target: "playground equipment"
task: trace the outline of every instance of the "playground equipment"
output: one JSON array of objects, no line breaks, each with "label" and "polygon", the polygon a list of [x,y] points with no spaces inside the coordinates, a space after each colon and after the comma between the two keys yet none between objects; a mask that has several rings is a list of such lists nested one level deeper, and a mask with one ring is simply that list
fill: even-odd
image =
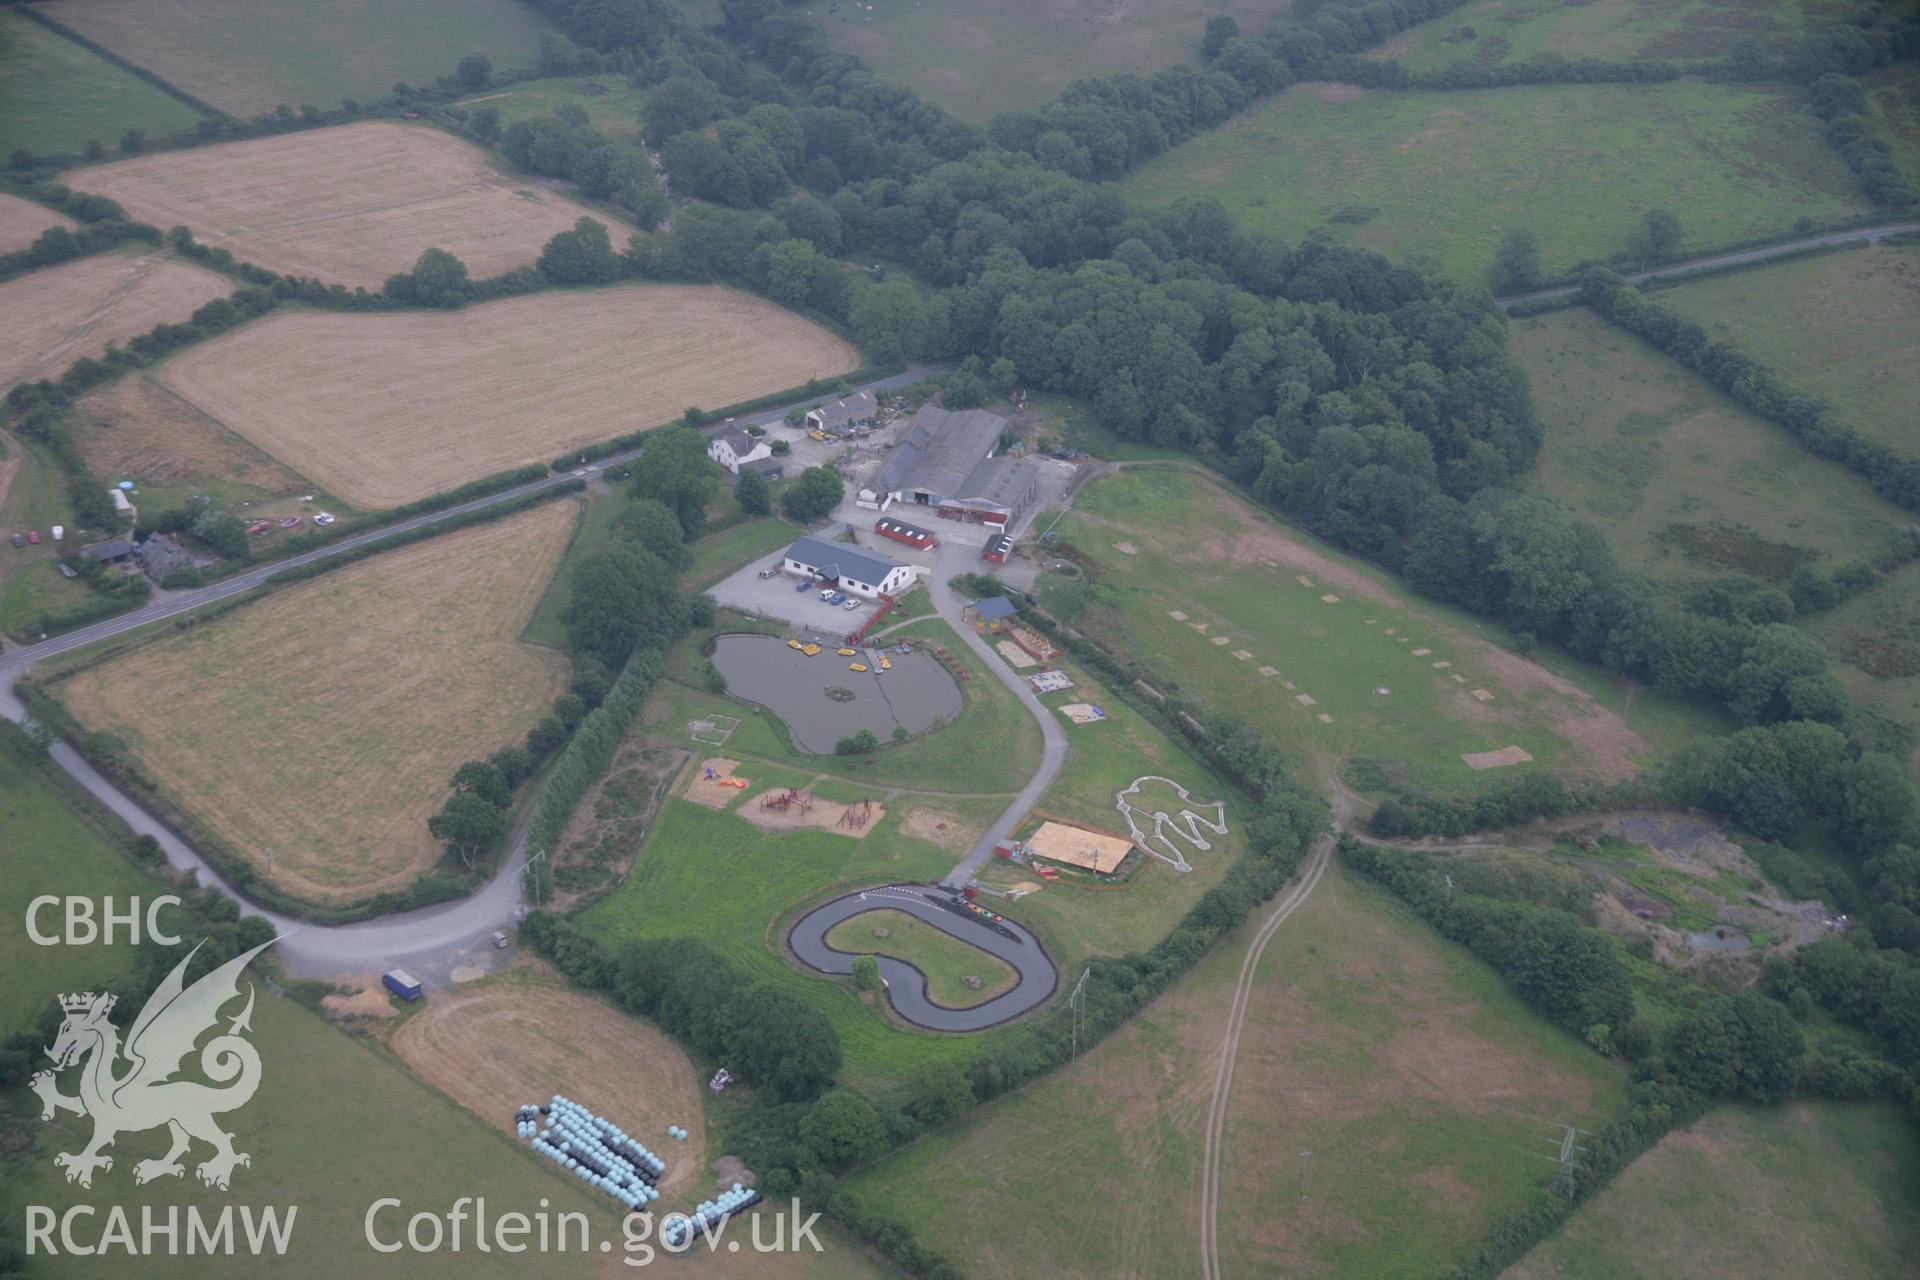
[{"label": "playground equipment", "polygon": [[803,814],[811,810],[812,796],[790,787],[785,793],[770,793],[762,798],[761,807],[768,810],[781,811],[796,809]]},{"label": "playground equipment", "polygon": [[838,826],[856,830],[861,829],[870,821],[873,801],[869,798],[863,798],[858,802],[846,807],[838,822]]},{"label": "playground equipment", "polygon": [[748,786],[747,780],[736,777],[720,775],[710,766],[703,766],[703,774],[706,781],[720,787],[730,787],[744,789]]},{"label": "playground equipment", "polygon": [[615,1125],[562,1095],[554,1095],[547,1106],[522,1106],[516,1114],[516,1134],[523,1139],[530,1139],[533,1150],[634,1211],[661,1198],[655,1185],[666,1169],[665,1162]]},{"label": "playground equipment", "polygon": [[809,643],[800,647],[800,651],[807,656],[816,656],[823,651],[821,645]]},{"label": "playground equipment", "polygon": [[710,1090],[716,1093],[722,1092],[725,1086],[733,1081],[731,1074],[725,1067],[720,1067],[709,1083]]},{"label": "playground equipment", "polygon": [[849,664],[849,671],[865,673],[869,669],[866,664],[857,662]]}]

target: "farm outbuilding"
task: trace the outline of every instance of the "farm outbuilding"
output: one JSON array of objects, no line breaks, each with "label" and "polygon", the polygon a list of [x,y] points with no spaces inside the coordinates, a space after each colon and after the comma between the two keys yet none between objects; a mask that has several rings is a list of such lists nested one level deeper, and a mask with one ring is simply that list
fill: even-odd
[{"label": "farm outbuilding", "polygon": [[1013,539],[1003,532],[999,532],[990,536],[982,550],[981,559],[990,563],[1005,564],[1013,544]]},{"label": "farm outbuilding", "polygon": [[872,392],[861,392],[836,400],[827,402],[808,410],[804,417],[804,425],[810,431],[818,431],[825,435],[836,436],[870,429],[878,423],[879,406]]},{"label": "farm outbuilding", "polygon": [[930,531],[895,518],[884,516],[874,523],[874,531],[883,536],[923,550],[932,548],[937,542],[936,535]]},{"label": "farm outbuilding", "polygon": [[81,559],[104,565],[116,564],[125,561],[132,553],[133,547],[125,538],[116,538],[84,547],[79,554]]},{"label": "farm outbuilding", "polygon": [[884,554],[804,535],[792,543],[784,554],[783,567],[788,572],[835,584],[849,593],[868,599],[897,594],[913,581],[913,567]]},{"label": "farm outbuilding", "polygon": [[933,508],[941,517],[1004,527],[1018,517],[1032,501],[1038,489],[1039,470],[1026,460],[996,457],[1007,421],[985,410],[951,411],[929,404],[917,412],[905,436],[874,475],[862,485],[856,496],[860,506],[884,512],[899,504]]},{"label": "farm outbuilding", "polygon": [[1002,630],[1007,619],[1017,617],[1018,609],[1006,596],[997,596],[968,603],[963,610],[963,618],[978,630],[991,633]]}]

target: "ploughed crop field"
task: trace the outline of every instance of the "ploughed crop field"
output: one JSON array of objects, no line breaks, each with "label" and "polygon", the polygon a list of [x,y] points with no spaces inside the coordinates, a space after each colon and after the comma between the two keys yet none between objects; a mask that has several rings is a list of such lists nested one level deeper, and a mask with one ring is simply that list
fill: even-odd
[{"label": "ploughed crop field", "polygon": [[125,253],[106,253],[59,264],[0,283],[0,315],[5,317],[6,340],[0,343],[0,390],[17,383],[58,376],[81,357],[100,356],[109,343],[121,342],[151,330],[156,324],[184,322],[199,306],[232,293],[234,286],[218,274],[156,254],[136,257]]},{"label": "ploughed crop field", "polygon": [[272,111],[280,104],[334,108],[346,97],[370,100],[388,94],[397,80],[426,85],[453,72],[461,55],[480,52],[500,68],[532,66],[542,25],[532,9],[513,0],[435,0],[431,3],[394,4],[376,0],[58,0],[43,7],[50,17],[221,109],[244,117]]},{"label": "ploughed crop field", "polygon": [[1893,1104],[1806,1102],[1775,1108],[1725,1107],[1666,1137],[1619,1175],[1506,1275],[1504,1280],[1624,1280],[1653,1275],[1744,1276],[1759,1280],[1795,1280],[1812,1275],[1857,1280],[1910,1274],[1920,1243],[1920,1132],[1910,1114]]},{"label": "ploughed crop field", "polygon": [[1572,60],[1694,59],[1724,56],[1737,41],[1748,40],[1775,54],[1804,29],[1808,6],[1797,0],[1537,0],[1529,3],[1470,4],[1399,34],[1367,55],[1380,60],[1392,59],[1412,71],[1432,72],[1463,62],[1479,65],[1521,63],[1546,53]]},{"label": "ploughed crop field", "polygon": [[1389,579],[1289,528],[1207,478],[1183,469],[1143,465],[1087,485],[1056,529],[1101,587],[1077,625],[1116,653],[1144,656],[1156,680],[1210,714],[1238,716],[1258,724],[1266,739],[1321,777],[1349,761],[1370,760],[1398,781],[1461,792],[1504,781],[1518,768],[1541,768],[1599,778],[1619,778],[1695,729],[1681,708],[1637,697],[1631,726],[1622,719],[1608,681],[1570,664],[1525,658],[1486,638],[1484,627],[1432,606],[1413,607]]},{"label": "ploughed crop field", "polygon": [[884,79],[907,87],[962,119],[982,123],[1000,111],[1036,108],[1056,97],[1074,80],[1128,73],[1144,75],[1178,63],[1197,65],[1206,19],[1221,12],[1235,18],[1244,32],[1257,33],[1287,19],[1292,9],[1287,0],[1162,0],[1149,5],[1113,4],[1098,0],[970,0],[963,6],[907,0],[875,0],[870,4],[847,1],[834,13],[823,3],[810,9],[836,49],[859,56]]},{"label": "ploughed crop field", "polygon": [[[1879,498],[1856,473],[1814,455],[1784,430],[1754,416],[1687,369],[1586,310],[1570,310],[1512,322],[1510,349],[1529,377],[1546,444],[1527,485],[1602,529],[1621,563],[1676,591],[1735,572],[1783,587],[1798,564],[1810,562],[1828,570],[1877,553],[1893,543],[1896,529],[1913,523],[1912,515]],[[1729,279],[1760,279],[1775,268]]]},{"label": "ploughed crop field", "polygon": [[[1225,1275],[1363,1278],[1441,1273],[1498,1216],[1537,1192],[1545,1165],[1533,1155],[1546,1116],[1593,1128],[1625,1107],[1625,1072],[1529,1013],[1486,966],[1435,934],[1389,897],[1336,868],[1274,936],[1257,972],[1239,1045],[1224,1134],[1219,1233]],[[1183,980],[1077,1061],[849,1179],[871,1209],[914,1223],[919,1238],[983,1276],[1190,1276],[1198,1270],[1196,1237],[1205,1121],[1238,970],[1255,924],[1228,934]],[[1313,1151],[1301,1197],[1299,1151]]]},{"label": "ploughed crop field", "polygon": [[571,226],[586,210],[528,180],[499,172],[482,150],[430,128],[369,120],[349,125],[127,159],[74,171],[63,179],[76,189],[120,201],[133,218],[164,228],[186,224],[202,242],[230,250],[238,258],[282,273],[377,289],[392,274],[410,269],[424,249],[438,246],[463,260],[475,280],[533,263],[547,239]]},{"label": "ploughed crop field", "polygon": [[161,381],[200,409],[297,471],[361,507],[395,506],[584,444],[670,421],[690,405],[722,406],[855,369],[859,353],[831,333],[762,299],[714,286],[637,286],[514,298],[446,313],[372,315],[317,313],[275,315],[185,353],[164,366]]},{"label": "ploughed crop field", "polygon": [[22,149],[37,154],[79,153],[90,141],[113,147],[127,131],[137,129],[155,135],[191,128],[203,117],[194,108],[80,45],[9,9],[0,10],[0,156]]},{"label": "ploughed crop field", "polygon": [[1537,234],[1548,273],[1619,251],[1631,224],[1651,207],[1678,210],[1689,245],[1706,246],[1788,228],[1799,217],[1819,219],[1867,211],[1854,178],[1826,142],[1797,89],[1682,81],[1659,85],[1561,85],[1452,92],[1375,93],[1343,85],[1296,85],[1136,170],[1123,185],[1140,199],[1164,205],[1189,194],[1214,195],[1244,227],[1294,240],[1321,226],[1345,241],[1401,259],[1426,256],[1456,278],[1481,281],[1504,230],[1524,228]]},{"label": "ploughed crop field", "polygon": [[43,206],[10,195],[0,194],[0,253],[8,253],[28,247],[45,231],[56,226],[71,228],[75,225],[69,218]]},{"label": "ploughed crop field", "polygon": [[373,557],[73,675],[58,690],[81,723],[119,735],[142,774],[240,854],[261,861],[260,872],[274,886],[308,901],[337,906],[403,887],[442,855],[424,824],[445,799],[456,766],[516,740],[535,723],[564,683],[566,664],[556,653],[517,640],[564,547],[577,513],[572,503],[553,502],[515,516]]},{"label": "ploughed crop field", "polygon": [[1840,420],[1909,457],[1920,455],[1920,299],[1920,247],[1877,245],[1861,250],[1822,255],[1703,281],[1658,293],[1658,303],[1701,324],[1710,335],[1767,363],[1784,378],[1832,404]]}]

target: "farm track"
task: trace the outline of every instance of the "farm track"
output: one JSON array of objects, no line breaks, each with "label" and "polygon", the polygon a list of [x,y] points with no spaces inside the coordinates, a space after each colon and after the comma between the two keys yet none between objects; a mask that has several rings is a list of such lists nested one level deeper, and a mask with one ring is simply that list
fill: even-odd
[{"label": "farm track", "polygon": [[[1670,278],[1684,278],[1688,275],[1721,267],[1761,261],[1814,248],[1864,241],[1873,243],[1884,237],[1920,232],[1920,223],[1908,222],[1827,234],[1770,246],[1698,258],[1623,276],[1625,282],[1633,285]],[[1578,286],[1562,286],[1549,289],[1497,298],[1496,302],[1503,310],[1519,303],[1541,301],[1570,296],[1578,292]]]},{"label": "farm track", "polygon": [[1290,915],[1309,898],[1330,863],[1336,835],[1330,832],[1315,842],[1301,878],[1285,891],[1251,942],[1242,963],[1222,1047],[1207,1119],[1203,1152],[1201,1217],[1199,1234],[1202,1269],[1205,1280],[1222,1280],[1218,1233],[1218,1208],[1223,1131],[1236,1057],[1254,977],[1266,945]]}]

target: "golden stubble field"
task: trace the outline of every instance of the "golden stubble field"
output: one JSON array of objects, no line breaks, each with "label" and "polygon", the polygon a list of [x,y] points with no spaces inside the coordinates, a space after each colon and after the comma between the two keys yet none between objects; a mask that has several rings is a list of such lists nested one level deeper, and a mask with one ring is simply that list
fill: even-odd
[{"label": "golden stubble field", "polygon": [[577,504],[559,500],[512,517],[372,557],[82,672],[62,683],[62,696],[81,723],[122,736],[143,773],[245,857],[257,858],[272,884],[309,901],[337,906],[403,887],[442,854],[424,823],[446,798],[447,781],[459,764],[519,739],[563,688],[568,666],[560,655],[516,639],[549,580],[576,519]]},{"label": "golden stubble field", "polygon": [[71,229],[75,224],[63,215],[35,203],[5,194],[0,194],[0,253],[8,253],[28,247],[46,230],[56,225]]},{"label": "golden stubble field", "polygon": [[[476,280],[534,262],[545,242],[589,211],[526,179],[497,171],[482,150],[433,129],[382,122],[361,123],[129,159],[73,171],[63,180],[80,191],[115,198],[135,218],[163,228],[186,224],[198,238],[268,270],[378,289],[391,274],[409,269],[427,247],[441,247],[462,259]],[[626,235],[615,226],[616,244]]]},{"label": "golden stubble field", "polygon": [[551,292],[440,313],[384,314],[294,313],[275,315],[184,353],[164,366],[159,376],[169,388],[312,481],[364,508],[399,505],[584,444],[667,422],[691,404],[718,408],[858,367],[856,349],[801,317],[754,296],[713,286],[630,286],[583,292]]},{"label": "golden stubble field", "polygon": [[38,270],[0,285],[0,322],[6,336],[0,340],[0,391],[17,383],[58,376],[81,357],[100,356],[110,342],[122,342],[151,330],[156,324],[184,322],[199,306],[230,293],[234,287],[220,275],[156,254],[139,257],[109,252]]}]

